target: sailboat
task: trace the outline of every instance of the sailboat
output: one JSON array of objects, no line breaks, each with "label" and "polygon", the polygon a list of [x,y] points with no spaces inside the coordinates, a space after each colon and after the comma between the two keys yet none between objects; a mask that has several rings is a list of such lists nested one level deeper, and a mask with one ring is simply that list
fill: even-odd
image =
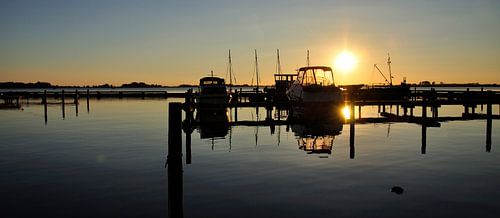
[{"label": "sailboat", "polygon": [[[259,90],[260,86],[259,88],[260,79],[259,75],[258,60],[257,51],[255,48],[254,52],[255,56],[255,70],[256,86],[254,90],[255,92],[255,94],[250,96],[249,99],[250,102],[261,102],[265,100],[265,96],[264,93]],[[253,84],[253,81],[252,82]]]}]

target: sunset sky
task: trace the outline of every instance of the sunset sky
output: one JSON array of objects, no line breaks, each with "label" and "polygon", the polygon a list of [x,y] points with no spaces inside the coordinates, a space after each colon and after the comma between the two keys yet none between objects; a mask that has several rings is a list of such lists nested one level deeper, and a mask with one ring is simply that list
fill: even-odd
[{"label": "sunset sky", "polygon": [[409,82],[423,81],[500,83],[500,0],[467,1],[463,0],[381,1],[298,1],[294,0],[278,1],[215,1],[159,1],[94,0],[26,1],[0,0],[0,81],[19,81],[28,82],[45,81],[61,85],[121,84],[136,81],[166,85],[174,85],[182,83],[196,84],[201,76],[209,75],[210,69],[220,76],[226,76],[228,48],[232,50],[233,64],[238,84],[251,83],[254,66],[253,51],[257,48],[259,55],[259,68],[263,84],[272,84],[276,61],[276,49],[280,48],[282,69],[287,74],[306,64],[306,50],[310,50],[311,64],[333,66],[337,55],[347,50],[357,58],[356,67],[350,72],[335,72],[335,80],[340,84],[379,83],[385,81],[372,67],[376,62],[385,73],[387,53],[391,54],[395,82],[400,82],[404,75]]}]

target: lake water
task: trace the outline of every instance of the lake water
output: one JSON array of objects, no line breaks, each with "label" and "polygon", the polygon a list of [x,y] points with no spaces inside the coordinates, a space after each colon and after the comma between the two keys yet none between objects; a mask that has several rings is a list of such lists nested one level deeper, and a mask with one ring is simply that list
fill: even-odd
[{"label": "lake water", "polygon": [[[299,148],[303,139],[297,136],[296,127],[276,126],[274,130],[265,126],[235,126],[220,131],[210,126],[200,131],[226,135],[212,138],[204,134],[202,139],[198,129],[191,134],[191,164],[186,164],[187,151],[183,151],[183,217],[497,217],[500,212],[500,153],[497,145],[500,140],[498,119],[493,121],[492,151],[486,152],[486,120],[443,122],[440,127],[427,127],[425,155],[422,151],[422,126],[415,124],[403,123],[355,124],[355,150],[350,145],[349,136],[350,124],[343,124],[341,133],[324,140],[332,147],[330,152],[316,153]],[[168,213],[168,173],[166,168],[168,135],[168,103],[182,99],[154,100],[91,100],[88,112],[84,102],[80,105],[77,116],[74,105],[66,105],[64,120],[60,105],[49,105],[45,124],[43,105],[24,105],[22,110],[0,110],[0,192],[2,209],[0,217],[165,217]],[[239,109],[239,120],[265,119],[265,110],[261,109],[258,117],[255,109]],[[462,108],[447,106],[440,109],[440,115],[460,115]],[[377,117],[377,107],[363,107],[363,117]],[[392,186],[401,186],[405,191],[399,195],[390,191]],[[494,105],[493,114],[499,114],[498,105]]]}]

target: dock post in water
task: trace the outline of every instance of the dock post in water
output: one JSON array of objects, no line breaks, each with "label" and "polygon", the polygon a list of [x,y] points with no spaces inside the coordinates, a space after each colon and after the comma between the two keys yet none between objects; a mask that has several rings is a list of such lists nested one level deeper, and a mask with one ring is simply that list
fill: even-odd
[{"label": "dock post in water", "polygon": [[354,104],[353,101],[350,110],[351,110],[350,123],[350,159],[354,159],[355,155],[355,148],[354,144],[355,138],[355,123]]},{"label": "dock post in water", "polygon": [[421,154],[426,154],[426,144],[427,132],[427,128],[426,124],[422,124],[422,133],[421,144],[422,142],[421,147]]},{"label": "dock post in water", "polygon": [[65,95],[64,88],[61,92],[61,100],[62,104],[61,102],[62,114],[62,118],[65,119]]},{"label": "dock post in water", "polygon": [[168,167],[168,217],[174,218],[183,217],[183,180],[182,157],[182,104],[176,102],[174,103],[169,103],[169,112],[168,145],[168,155],[167,159]]},{"label": "dock post in water", "polygon": [[89,105],[90,93],[89,89],[87,89],[86,99],[87,111],[89,114],[90,109]]},{"label": "dock post in water", "polygon": [[[492,103],[490,102],[488,102],[486,107],[487,107],[487,117],[486,136],[486,151],[489,152],[491,151],[491,144],[492,126]],[[488,101],[491,101],[493,95],[491,91],[488,91],[488,99],[491,99]]]},{"label": "dock post in water", "polygon": [[77,89],[75,91],[74,99],[74,103],[77,104],[78,104],[79,93]]},{"label": "dock post in water", "polygon": [[42,98],[42,102],[41,103],[46,105],[47,103],[47,90],[44,90],[43,97]]},{"label": "dock post in water", "polygon": [[238,109],[237,104],[235,104],[234,109],[234,121],[237,122],[238,120]]},{"label": "dock post in water", "polygon": [[42,102],[44,105],[44,116],[45,124],[47,124],[47,119],[48,121],[47,116],[47,92],[48,91],[44,90],[44,94]]},{"label": "dock post in water", "polygon": [[423,100],[422,105],[422,121],[425,122],[427,121],[427,105],[426,98],[424,95],[422,102]]}]

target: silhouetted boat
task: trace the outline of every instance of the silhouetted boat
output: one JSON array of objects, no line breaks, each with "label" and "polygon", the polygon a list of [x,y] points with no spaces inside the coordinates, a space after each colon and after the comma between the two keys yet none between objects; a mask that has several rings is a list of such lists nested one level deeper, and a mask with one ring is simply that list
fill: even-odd
[{"label": "silhouetted boat", "polygon": [[366,86],[354,91],[352,97],[356,99],[373,100],[402,100],[407,99],[410,95],[410,86],[406,83],[406,79],[403,79],[403,82],[399,85],[393,85],[393,79],[391,67],[392,62],[390,57],[388,53],[387,63],[389,74],[389,78],[387,78],[377,65],[378,64],[374,64],[374,69],[376,69],[384,79],[387,84],[382,85],[378,85]]},{"label": "silhouetted boat", "polygon": [[344,99],[343,98],[342,91],[339,87],[335,86],[334,81],[333,72],[330,67],[322,66],[314,66],[310,67],[303,67],[299,69],[297,78],[286,92],[291,102],[308,104],[309,103],[331,103],[338,104],[343,103]]},{"label": "silhouetted boat", "polygon": [[204,77],[200,79],[199,88],[199,93],[196,99],[197,103],[205,105],[209,105],[218,106],[227,104],[229,102],[230,96],[228,92],[227,93],[227,88],[224,79],[218,77],[214,77],[212,73],[212,76],[208,77]]},{"label": "silhouetted boat", "polygon": [[292,112],[292,117],[296,119],[320,120],[324,114],[329,117],[341,117],[341,108],[344,104],[344,100],[342,90],[334,84],[334,79],[332,70],[330,67],[322,66],[313,66],[311,67],[303,67],[299,69],[297,78],[286,92],[290,101],[294,106]]}]

